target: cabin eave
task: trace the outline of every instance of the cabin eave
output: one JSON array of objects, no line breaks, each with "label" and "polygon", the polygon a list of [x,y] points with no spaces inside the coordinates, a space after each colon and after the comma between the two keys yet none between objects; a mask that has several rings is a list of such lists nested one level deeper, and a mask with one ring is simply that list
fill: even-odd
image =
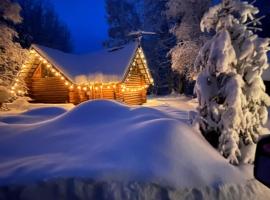
[{"label": "cabin eave", "polygon": [[30,98],[33,98],[34,102],[45,103],[72,103],[77,104],[90,99],[110,99],[119,101],[127,104],[134,105],[142,104],[146,102],[147,89],[152,82],[152,78],[147,65],[142,48],[139,46],[135,49],[133,55],[125,69],[125,71],[122,79],[118,81],[111,81],[103,82],[105,81],[98,82],[89,80],[83,83],[76,83],[73,78],[69,76],[67,72],[63,70],[63,66],[58,66],[56,62],[54,62],[41,51],[33,45],[29,52],[29,56],[18,75],[25,79],[28,85]]}]

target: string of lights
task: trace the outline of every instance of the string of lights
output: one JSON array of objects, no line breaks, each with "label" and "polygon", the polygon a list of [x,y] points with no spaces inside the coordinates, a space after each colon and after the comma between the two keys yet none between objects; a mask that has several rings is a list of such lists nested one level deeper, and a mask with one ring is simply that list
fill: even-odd
[{"label": "string of lights", "polygon": [[[119,86],[121,92],[138,92],[144,90],[148,88],[148,85],[136,86],[128,86],[128,84],[124,83],[108,82],[110,83],[99,83],[91,82],[84,84],[80,84],[80,85],[72,83],[69,79],[65,77],[63,73],[54,66],[52,65],[34,49],[30,49],[30,55],[34,56],[34,58],[37,58],[40,62],[44,64],[49,71],[56,77],[57,77],[62,81],[63,81],[65,86],[67,86],[72,91],[75,87],[79,90],[88,91],[95,90],[95,91],[107,89],[111,89],[116,90]],[[148,64],[147,63],[145,59],[144,54],[141,48],[139,48],[138,51],[139,52],[136,56],[137,60],[138,59],[140,58],[143,62],[145,73],[144,74],[151,84],[153,84],[153,80],[148,69],[148,68],[144,66]],[[22,95],[26,93],[26,92],[20,89],[18,89],[19,87],[18,83],[18,79],[16,79],[14,84],[11,89],[11,92],[17,94]],[[30,70],[31,66],[29,65],[24,64],[23,66],[22,64],[22,70],[26,71]],[[129,68],[129,73],[133,70],[136,65],[136,58],[135,61],[131,64],[134,65]],[[129,81],[129,78],[127,78],[126,81]]]}]

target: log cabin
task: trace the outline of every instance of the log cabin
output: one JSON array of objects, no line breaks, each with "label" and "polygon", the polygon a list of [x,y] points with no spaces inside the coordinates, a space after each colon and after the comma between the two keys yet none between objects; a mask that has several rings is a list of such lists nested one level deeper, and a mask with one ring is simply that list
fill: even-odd
[{"label": "log cabin", "polygon": [[[20,79],[25,81],[27,88],[26,94],[30,97],[32,102],[43,103],[69,103],[78,104],[85,101],[95,99],[111,99],[131,105],[140,105],[146,102],[147,98],[147,89],[149,85],[153,84],[153,80],[148,68],[144,53],[142,48],[138,42],[133,42],[124,46],[83,55],[77,55],[65,53],[58,50],[38,45],[32,45],[27,58],[18,75]],[[15,84],[12,88],[13,92],[18,92],[18,85]]]}]

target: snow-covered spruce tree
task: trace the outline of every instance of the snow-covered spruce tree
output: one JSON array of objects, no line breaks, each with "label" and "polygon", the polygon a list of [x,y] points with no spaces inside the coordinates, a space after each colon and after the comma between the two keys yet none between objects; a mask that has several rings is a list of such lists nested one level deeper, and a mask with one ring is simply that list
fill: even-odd
[{"label": "snow-covered spruce tree", "polygon": [[15,38],[17,37],[17,33],[13,30],[14,24],[20,23],[23,20],[20,16],[20,7],[17,3],[13,3],[9,0],[0,0],[0,60],[0,108],[2,107],[3,103],[7,102],[11,97],[15,95],[15,93],[11,93],[13,83],[16,81],[17,88],[21,94],[20,88],[26,88],[23,80],[16,79],[17,74],[23,62],[25,52],[17,42],[15,42]]},{"label": "snow-covered spruce tree", "polygon": [[265,87],[261,76],[264,70],[268,68],[267,52],[269,49],[269,39],[259,38],[254,32],[259,29],[255,25],[260,24],[259,19],[254,16],[260,11],[251,4],[237,0],[223,0],[221,3],[211,8],[204,16],[201,22],[201,29],[214,32],[215,36],[202,47],[195,62],[195,67],[200,71],[195,88],[198,97],[199,103],[198,111],[200,116],[199,120],[201,130],[207,139],[217,138],[217,145],[219,152],[233,164],[252,162],[254,155],[248,154],[245,150],[254,145],[257,141],[259,136],[263,134],[262,127],[267,121],[268,114],[266,106],[270,106],[270,98],[265,92]]},{"label": "snow-covered spruce tree", "polygon": [[202,46],[206,40],[206,35],[200,31],[200,22],[203,15],[207,10],[211,2],[210,0],[181,0],[183,1],[175,0],[168,0],[166,14],[171,22],[171,27],[170,32],[176,37],[177,43],[170,51],[171,58],[172,62],[172,69],[182,77],[184,82],[191,80],[195,75],[195,71],[193,65],[199,51]]}]

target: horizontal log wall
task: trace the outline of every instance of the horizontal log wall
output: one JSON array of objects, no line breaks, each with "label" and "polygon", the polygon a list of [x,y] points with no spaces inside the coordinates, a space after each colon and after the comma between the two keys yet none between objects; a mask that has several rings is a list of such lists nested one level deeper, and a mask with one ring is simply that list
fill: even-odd
[{"label": "horizontal log wall", "polygon": [[51,77],[43,77],[41,72],[38,68],[43,68],[43,72],[46,66],[36,57],[32,56],[33,58],[26,64],[27,68],[20,73],[25,77],[25,80],[29,89],[28,93],[34,102],[49,103],[64,103],[68,102],[76,104],[89,100],[94,99],[108,99],[115,100],[131,105],[138,105],[142,104],[146,102],[146,95],[147,89],[143,88],[146,84],[146,72],[143,65],[142,60],[137,58],[137,55],[133,62],[137,64],[135,65],[133,64],[129,70],[127,75],[124,81],[122,82],[110,84],[103,83],[99,83],[91,84],[83,86],[74,85],[69,87],[61,80],[59,78],[52,75]]},{"label": "horizontal log wall", "polygon": [[69,94],[68,88],[64,85],[63,81],[62,81],[57,77],[49,77],[45,78],[31,78],[31,83],[29,87],[29,95],[32,100],[33,98],[33,102],[46,103],[67,103],[69,100],[68,96]]},{"label": "horizontal log wall", "polygon": [[140,105],[146,102],[146,88],[144,89],[140,89],[146,85],[144,67],[142,64],[142,62],[141,58],[137,55],[135,60],[134,60],[132,68],[130,68],[130,70],[124,82],[126,87],[126,91],[124,93],[124,102],[131,105]]},{"label": "horizontal log wall", "polygon": [[117,100],[121,101],[121,94],[119,93],[120,85],[121,84],[111,84],[95,83],[97,84],[93,84],[90,86],[80,86],[73,88],[72,87],[69,91],[69,100],[71,103],[78,104],[85,101],[93,99],[100,99]]},{"label": "horizontal log wall", "polygon": [[44,71],[47,70],[45,64],[40,60],[36,57],[32,56],[32,59],[29,60],[29,62],[25,63],[25,69],[23,69],[20,73],[21,76],[25,77],[25,81],[28,89],[28,95],[32,100],[32,102],[43,103],[67,103],[69,99],[68,97],[69,93],[69,91],[67,87],[61,79],[52,75],[48,76],[50,77],[45,76]]},{"label": "horizontal log wall", "polygon": [[124,83],[116,83],[112,84],[106,83],[97,83],[89,85],[82,86],[78,86],[74,88],[70,89],[69,96],[69,100],[71,103],[78,104],[85,101],[93,99],[110,99],[125,103],[129,105],[140,105],[146,102],[146,95],[147,89],[142,87],[146,85],[144,76],[141,72],[138,64],[137,66],[133,66],[129,72],[127,77]]}]

